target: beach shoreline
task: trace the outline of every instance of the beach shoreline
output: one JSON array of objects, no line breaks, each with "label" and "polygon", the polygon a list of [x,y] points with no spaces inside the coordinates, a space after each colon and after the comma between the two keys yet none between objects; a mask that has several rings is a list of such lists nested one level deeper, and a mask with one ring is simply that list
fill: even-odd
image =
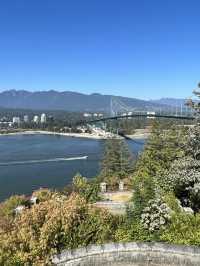
[{"label": "beach shoreline", "polygon": [[[13,132],[0,134],[0,136],[4,136],[21,135],[50,135],[61,136],[78,138],[97,139],[97,140],[106,139],[110,138],[110,136],[103,136],[95,134],[83,133],[68,133],[58,132],[39,130],[24,130],[26,131]],[[138,133],[131,135],[126,135],[131,139],[144,139],[148,138],[149,134],[150,133],[143,133],[139,134]],[[123,137],[116,135],[117,138],[121,139]]]},{"label": "beach shoreline", "polygon": [[4,136],[19,135],[47,135],[64,136],[69,137],[82,138],[99,139],[104,139],[104,137],[103,136],[99,136],[94,134],[84,133],[69,133],[55,132],[51,131],[35,130],[24,130],[26,131],[14,132],[0,134],[0,136]]}]

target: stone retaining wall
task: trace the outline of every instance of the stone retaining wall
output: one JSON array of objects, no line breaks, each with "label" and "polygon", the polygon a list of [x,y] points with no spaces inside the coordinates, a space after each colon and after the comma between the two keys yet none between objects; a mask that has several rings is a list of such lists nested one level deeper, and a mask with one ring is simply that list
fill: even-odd
[{"label": "stone retaining wall", "polygon": [[54,265],[65,266],[132,266],[155,266],[159,265],[164,266],[200,266],[200,248],[192,246],[172,245],[160,243],[137,243],[133,242],[131,243],[111,243],[103,245],[92,245],[87,247],[74,250],[68,250],[63,252],[59,255],[54,256],[53,261]]}]

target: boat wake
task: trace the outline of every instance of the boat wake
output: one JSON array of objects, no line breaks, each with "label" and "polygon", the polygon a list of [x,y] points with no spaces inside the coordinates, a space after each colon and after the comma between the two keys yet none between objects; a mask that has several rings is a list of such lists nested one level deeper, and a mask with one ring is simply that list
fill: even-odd
[{"label": "boat wake", "polygon": [[45,159],[37,160],[18,161],[5,162],[1,162],[0,165],[0,166],[15,165],[33,164],[45,163],[50,162],[55,162],[68,161],[81,160],[85,160],[89,157],[87,156],[81,156],[79,157],[62,158]]}]

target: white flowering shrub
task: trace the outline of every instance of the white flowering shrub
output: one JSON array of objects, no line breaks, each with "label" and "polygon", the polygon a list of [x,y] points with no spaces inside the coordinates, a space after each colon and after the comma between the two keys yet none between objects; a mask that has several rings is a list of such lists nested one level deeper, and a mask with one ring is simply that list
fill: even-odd
[{"label": "white flowering shrub", "polygon": [[167,191],[172,190],[170,191],[174,191],[175,195],[180,199],[182,206],[186,207],[190,207],[195,211],[199,211],[200,209],[200,161],[195,159],[191,157],[186,157],[179,160],[175,161],[172,165],[170,169],[162,179],[162,184],[163,188]]},{"label": "white flowering shrub", "polygon": [[141,216],[141,223],[143,224],[144,228],[149,230],[151,232],[164,228],[166,224],[170,221],[171,215],[171,209],[166,205],[168,204],[164,203],[161,199],[153,199],[148,202],[148,206],[146,208],[145,207]]},{"label": "white flowering shrub", "polygon": [[181,187],[181,186],[188,187],[192,186],[193,187],[195,183],[199,183],[200,179],[200,161],[190,157],[186,157],[180,159],[176,161],[172,164],[170,169],[166,175],[164,176],[162,184],[166,189],[173,189],[177,187],[177,185]]},{"label": "white flowering shrub", "polygon": [[189,129],[188,134],[187,140],[185,148],[186,152],[186,154],[194,157],[195,158],[196,158],[200,151],[200,124],[198,124],[194,127]]}]

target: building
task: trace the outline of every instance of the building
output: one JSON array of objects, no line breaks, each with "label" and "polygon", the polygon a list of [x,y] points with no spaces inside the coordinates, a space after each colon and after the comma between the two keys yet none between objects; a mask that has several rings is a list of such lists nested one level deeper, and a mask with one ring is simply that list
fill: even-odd
[{"label": "building", "polygon": [[47,122],[47,118],[45,113],[41,114],[41,121],[40,119],[41,123],[46,123]]},{"label": "building", "polygon": [[89,113],[84,113],[83,116],[86,117],[90,117],[93,116]]},{"label": "building", "polygon": [[20,117],[13,117],[13,123],[15,124],[19,124],[20,122]]},{"label": "building", "polygon": [[0,118],[0,122],[9,122],[9,118],[4,116],[5,117]]},{"label": "building", "polygon": [[[131,111],[129,111],[127,115],[129,116],[133,115],[133,112]],[[127,118],[130,119],[132,119],[132,117]]]},{"label": "building", "polygon": [[87,127],[83,126],[79,126],[78,128],[77,126],[77,130],[81,131],[82,133],[86,133],[87,131]]},{"label": "building", "polygon": [[147,118],[150,119],[155,119],[155,114],[157,113],[153,112],[147,112],[147,116],[148,114]]},{"label": "building", "polygon": [[13,123],[11,122],[4,122],[0,121],[0,128],[6,128],[14,126],[13,125]]},{"label": "building", "polygon": [[33,122],[35,123],[39,123],[39,116],[35,115],[33,118]]},{"label": "building", "polygon": [[27,123],[29,122],[29,118],[28,115],[24,115],[24,122]]}]

